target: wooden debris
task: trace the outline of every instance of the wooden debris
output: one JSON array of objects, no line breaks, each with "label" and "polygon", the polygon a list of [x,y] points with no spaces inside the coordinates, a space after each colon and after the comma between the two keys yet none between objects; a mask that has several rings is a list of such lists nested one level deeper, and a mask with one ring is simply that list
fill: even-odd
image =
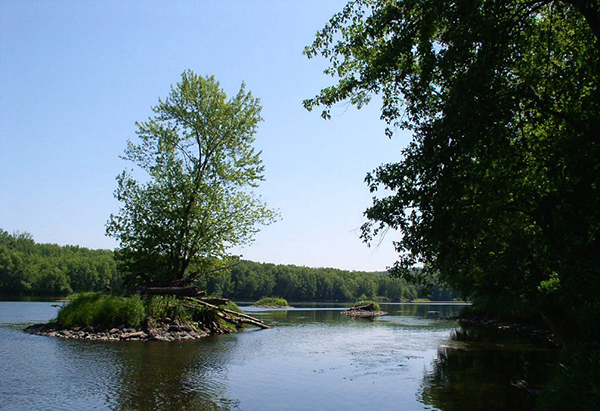
[{"label": "wooden debris", "polygon": [[219,307],[199,299],[190,297],[184,297],[185,300],[205,306],[214,310],[217,312],[217,315],[227,321],[227,320],[219,315],[219,312],[229,314],[238,317],[235,320],[241,323],[245,323],[253,325],[265,329],[270,329],[271,327],[266,325],[260,320],[254,317],[228,309]]}]

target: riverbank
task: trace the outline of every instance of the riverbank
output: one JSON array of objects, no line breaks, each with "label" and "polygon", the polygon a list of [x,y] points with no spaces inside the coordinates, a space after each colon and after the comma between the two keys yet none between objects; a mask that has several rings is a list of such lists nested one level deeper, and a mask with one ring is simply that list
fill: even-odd
[{"label": "riverbank", "polygon": [[556,347],[560,347],[560,342],[553,332],[548,329],[536,324],[514,321],[505,321],[483,314],[475,314],[470,313],[459,315],[450,319],[457,320],[462,325],[470,325],[484,328],[501,330],[514,332],[528,337],[538,342]]}]

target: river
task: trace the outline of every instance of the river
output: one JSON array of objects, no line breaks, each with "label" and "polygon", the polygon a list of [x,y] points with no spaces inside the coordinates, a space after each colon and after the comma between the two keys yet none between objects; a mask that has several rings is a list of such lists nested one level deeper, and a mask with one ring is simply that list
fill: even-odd
[{"label": "river", "polygon": [[462,306],[455,304],[382,304],[389,315],[373,319],[350,318],[340,314],[342,304],[297,304],[291,310],[269,310],[240,306],[275,327],[269,330],[248,330],[242,333],[210,337],[200,341],[176,343],[146,342],[88,342],[29,335],[22,331],[26,325],[47,321],[56,315],[57,309],[48,302],[0,302],[0,409],[14,410],[45,409],[165,409],[318,410],[527,410],[533,407],[536,398],[510,384],[525,379],[533,389],[547,377],[554,352],[515,334],[460,327],[456,321],[445,319],[458,314]]}]

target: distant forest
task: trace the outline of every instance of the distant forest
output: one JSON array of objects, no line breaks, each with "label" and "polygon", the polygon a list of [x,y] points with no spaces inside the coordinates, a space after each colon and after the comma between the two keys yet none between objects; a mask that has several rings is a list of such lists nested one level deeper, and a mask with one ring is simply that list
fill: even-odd
[{"label": "distant forest", "polygon": [[[352,301],[362,298],[376,298],[392,301],[407,301],[425,297],[434,300],[452,300],[454,296],[450,291],[435,287],[427,294],[422,293],[413,285],[407,284],[405,280],[391,277],[384,273],[348,271],[330,268],[315,268],[254,262],[241,260],[229,270],[205,276],[200,281],[200,286],[207,289],[208,293],[238,300],[256,300],[265,296],[278,296],[291,301]],[[118,271],[112,250],[93,250],[77,246],[61,246],[54,244],[37,244],[29,233],[10,234],[0,228],[0,296],[62,296],[78,292],[120,290],[123,284],[123,277]]]}]

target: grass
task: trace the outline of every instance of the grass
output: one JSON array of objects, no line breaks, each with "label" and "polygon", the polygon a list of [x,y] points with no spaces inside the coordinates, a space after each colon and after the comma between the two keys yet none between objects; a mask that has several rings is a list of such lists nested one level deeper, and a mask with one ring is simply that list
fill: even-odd
[{"label": "grass", "polygon": [[431,300],[427,298],[418,298],[414,299],[410,302],[416,303],[420,303],[431,302]]},{"label": "grass", "polygon": [[146,317],[146,309],[144,303],[139,296],[127,297],[122,297],[106,295],[99,293],[82,293],[74,297],[69,304],[65,306],[59,311],[56,322],[66,328],[78,325],[83,326],[92,325],[97,326],[114,327],[122,325],[133,327],[139,327],[144,321]]},{"label": "grass", "polygon": [[262,298],[253,305],[257,306],[278,307],[288,307],[289,305],[287,301],[285,299],[277,297],[266,297]]},{"label": "grass", "polygon": [[551,378],[543,390],[536,406],[537,410],[564,410],[568,409],[587,410],[597,409],[600,399],[600,349],[581,348],[573,350],[564,350],[560,355]]},{"label": "grass", "polygon": [[[56,321],[61,327],[70,328],[74,326],[102,326],[107,328],[118,327],[122,325],[134,328],[139,328],[152,325],[159,321],[172,320],[177,319],[183,323],[189,323],[209,329],[216,333],[234,331],[236,327],[220,318],[212,309],[205,307],[195,309],[185,307],[183,301],[174,296],[154,296],[144,299],[137,295],[129,297],[114,296],[98,293],[83,293],[74,296],[59,312]],[[230,301],[222,307],[237,312],[242,312],[236,304]]]}]

